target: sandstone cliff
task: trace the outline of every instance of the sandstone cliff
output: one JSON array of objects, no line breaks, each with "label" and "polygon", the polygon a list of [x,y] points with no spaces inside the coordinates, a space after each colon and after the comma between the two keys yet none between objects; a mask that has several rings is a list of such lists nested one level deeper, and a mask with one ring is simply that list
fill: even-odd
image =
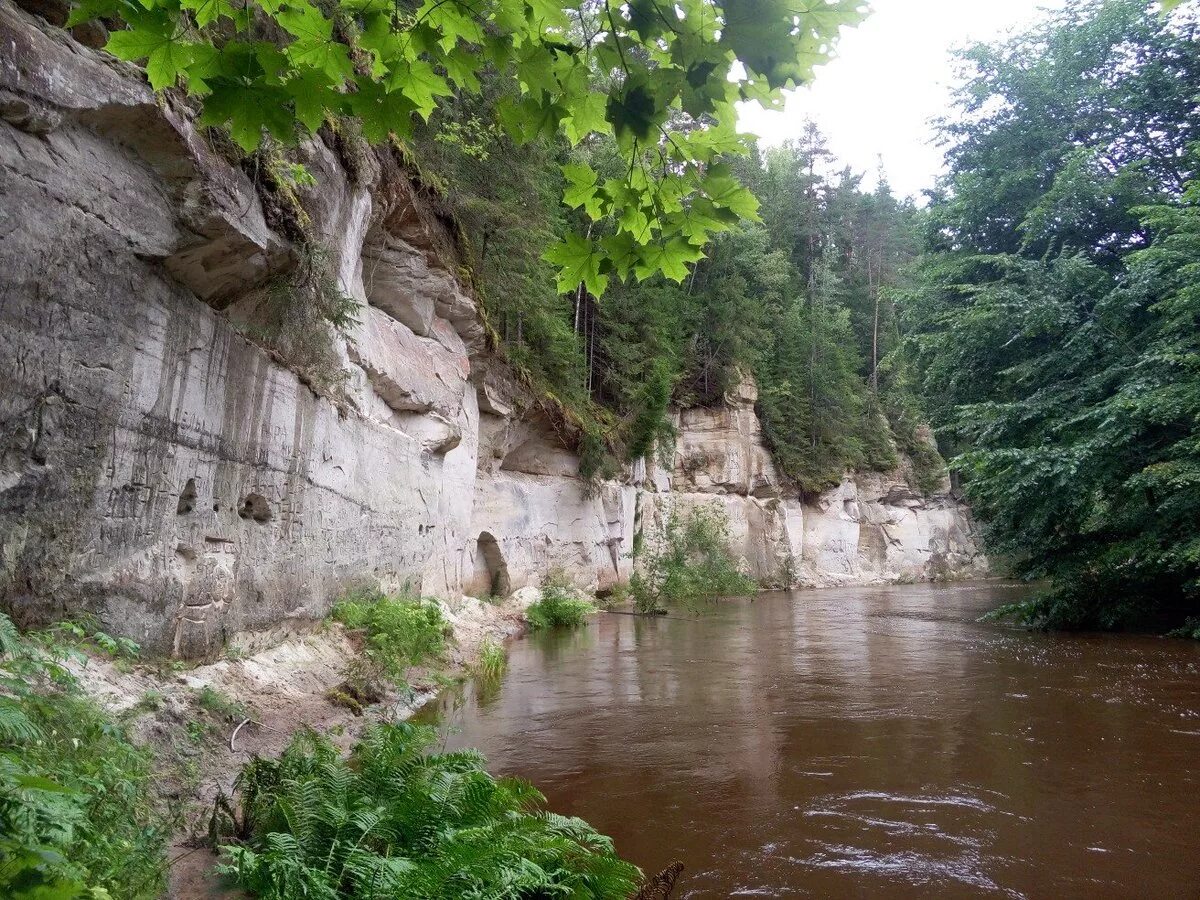
[{"label": "sandstone cliff", "polygon": [[[156,99],[137,73],[9,3],[0,0],[0,578],[0,604],[31,622],[85,609],[150,647],[192,657],[210,654],[234,634],[322,616],[338,593],[363,580],[443,596],[509,592],[561,567],[582,585],[603,589],[629,577],[635,526],[653,529],[676,503],[719,502],[726,505],[749,570],[769,582],[807,584],[968,574],[981,567],[968,515],[948,497],[922,498],[897,479],[855,476],[810,507],[784,496],[758,432],[751,386],[723,408],[679,413],[681,441],[673,471],[638,469],[589,493],[577,476],[578,462],[556,421],[487,350],[475,302],[463,280],[452,232],[421,197],[391,150],[353,155],[333,132],[301,149],[317,187],[294,186],[296,210],[281,209],[262,188],[267,177],[229,163],[178,102]],[[264,300],[307,265],[295,233],[299,217],[343,292],[360,305],[346,334],[328,333],[327,359],[304,346],[287,352],[261,335]]]},{"label": "sandstone cliff", "polygon": [[720,507],[727,517],[735,550],[742,556],[746,570],[764,586],[783,588],[933,580],[986,575],[987,567],[969,511],[951,495],[948,479],[932,496],[925,496],[911,486],[914,480],[908,460],[894,473],[847,474],[842,484],[807,503],[786,490],[765,446],[755,408],[757,389],[751,380],[743,380],[720,407],[689,409],[675,414],[679,439],[668,471],[652,465],[640,501],[643,526],[649,535],[660,529],[672,512],[704,505]]}]

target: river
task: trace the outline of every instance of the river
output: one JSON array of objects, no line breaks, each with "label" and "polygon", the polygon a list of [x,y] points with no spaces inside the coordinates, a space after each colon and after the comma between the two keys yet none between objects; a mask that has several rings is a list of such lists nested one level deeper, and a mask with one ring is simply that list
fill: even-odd
[{"label": "river", "polygon": [[830,897],[1200,897],[1200,644],[1152,637],[1044,634],[976,621],[983,612],[1019,597],[1023,588],[992,583],[808,591],[723,602],[699,618],[643,618],[603,613],[580,631],[534,634],[511,644],[508,673],[497,687],[468,685],[425,716],[440,721],[447,747],[478,747],[494,773],[526,777],[538,785],[556,811],[581,816],[614,839],[619,853],[652,873],[679,859],[686,867],[675,897],[807,896]]}]

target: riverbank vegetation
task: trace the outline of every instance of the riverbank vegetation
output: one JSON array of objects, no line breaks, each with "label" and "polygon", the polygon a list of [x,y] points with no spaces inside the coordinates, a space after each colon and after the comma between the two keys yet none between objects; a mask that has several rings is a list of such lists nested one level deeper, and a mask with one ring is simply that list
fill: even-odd
[{"label": "riverbank vegetation", "polygon": [[647,614],[662,613],[675,606],[697,609],[703,604],[724,597],[742,596],[757,591],[757,584],[739,571],[731,550],[727,517],[721,509],[702,506],[691,510],[670,512],[659,536],[639,553],[637,571],[631,580],[630,589],[636,611]]},{"label": "riverbank vegetation", "polygon": [[[20,636],[7,616],[0,613],[0,896],[17,900],[69,900],[77,897],[152,900],[165,888],[168,822],[152,792],[153,762],[150,751],[134,746],[123,727],[103,712],[81,689],[66,664],[71,655],[83,658],[74,648],[72,636],[79,628]],[[110,646],[129,653],[128,641],[119,645],[102,633],[87,633],[86,643]]]},{"label": "riverbank vegetation", "polygon": [[343,598],[333,607],[332,618],[353,632],[361,633],[364,643],[349,672],[347,686],[353,689],[352,696],[370,697],[376,694],[382,681],[401,687],[410,668],[441,659],[445,652],[449,625],[435,601],[406,596],[388,596],[379,591],[365,591]]},{"label": "riverbank vegetation", "polygon": [[962,57],[968,75],[944,129],[950,173],[923,218],[924,246],[913,288],[903,296],[903,320],[927,408],[946,443],[961,454],[956,462],[967,496],[986,525],[990,547],[1030,578],[1051,578],[1052,587],[1030,603],[1008,610],[1026,621],[1064,628],[1176,628],[1200,611],[1200,200],[1200,61],[1197,8],[1184,3],[1169,17],[1136,0],[1073,2],[1033,30],[999,45],[970,47]]},{"label": "riverbank vegetation", "polygon": [[346,759],[331,742],[313,732],[300,732],[279,759],[255,759],[239,778],[240,811],[235,836],[224,848],[224,871],[253,896],[267,900],[406,897],[416,900],[457,900],[464,897],[535,897],[622,898],[635,893],[641,872],[615,855],[611,841],[580,821],[544,811],[544,798],[526,781],[488,776],[481,755],[470,751],[429,754],[436,732],[405,723],[370,727]]},{"label": "riverbank vegetation", "polygon": [[477,663],[472,667],[473,674],[486,684],[498,684],[507,669],[508,663],[506,649],[501,645],[489,639],[480,646]]},{"label": "riverbank vegetation", "polygon": [[540,598],[526,609],[525,618],[530,628],[536,630],[579,627],[585,623],[588,617],[596,612],[597,607],[582,595],[565,574],[559,570],[548,574],[542,581]]}]

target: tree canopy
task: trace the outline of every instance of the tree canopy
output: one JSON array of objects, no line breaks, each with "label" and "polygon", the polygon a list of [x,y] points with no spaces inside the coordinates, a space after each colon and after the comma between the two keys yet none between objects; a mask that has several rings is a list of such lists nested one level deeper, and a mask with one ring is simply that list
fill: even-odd
[{"label": "tree canopy", "polygon": [[574,146],[598,136],[611,136],[623,162],[620,172],[606,178],[584,161],[564,165],[566,203],[603,228],[569,233],[546,250],[564,293],[582,283],[593,296],[602,294],[612,277],[643,279],[660,272],[680,282],[711,236],[756,215],[757,203],[721,157],[745,152],[745,140],[736,133],[736,102],[778,103],[781,89],[804,82],[830,54],[841,26],[856,24],[864,13],[861,0],[638,0],[622,4],[593,0],[571,5],[545,0],[80,0],[70,22],[106,17],[125,23],[109,40],[106,49],[125,60],[142,61],[154,89],[181,86],[202,105],[201,123],[225,127],[246,152],[258,147],[266,134],[285,144],[316,131],[329,116],[352,116],[371,141],[410,137],[417,119],[426,121],[449,97],[479,94],[482,79],[496,72],[516,79],[520,92],[489,113],[518,145],[561,134]]},{"label": "tree canopy", "polygon": [[1068,627],[1180,626],[1200,611],[1200,332],[1200,295],[1195,288],[1200,247],[1200,156],[1200,57],[1195,6],[1162,16],[1138,0],[1075,0],[1046,24],[1001,45],[972,47],[964,56],[970,76],[957,99],[962,118],[945,127],[951,173],[930,208],[917,285],[902,303],[926,401],[945,439],[964,451],[957,463],[975,508],[987,524],[992,548],[1028,576],[1053,578],[1053,587],[1019,612],[1033,621]]}]

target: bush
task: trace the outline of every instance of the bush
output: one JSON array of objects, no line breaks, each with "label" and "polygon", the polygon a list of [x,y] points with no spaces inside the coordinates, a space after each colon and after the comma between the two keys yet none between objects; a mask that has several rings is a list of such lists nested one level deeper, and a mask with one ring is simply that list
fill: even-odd
[{"label": "bush", "polygon": [[445,650],[448,624],[436,602],[405,597],[389,597],[375,593],[348,598],[335,605],[332,616],[348,628],[366,632],[364,656],[374,675],[400,683],[410,667],[441,658]]},{"label": "bush", "polygon": [[724,596],[744,595],[757,589],[756,582],[739,572],[729,548],[728,522],[723,511],[712,507],[700,507],[683,515],[672,513],[660,538],[646,554],[642,570],[630,581],[636,608],[643,613],[659,612],[673,604],[695,605]]},{"label": "bush", "polygon": [[615,855],[612,843],[581,820],[542,811],[543,796],[527,783],[513,778],[493,779],[484,769],[484,758],[472,751],[428,755],[435,730],[403,723],[370,727],[346,761],[325,737],[303,731],[278,760],[255,760],[244,769],[239,781],[243,843],[224,847],[223,871],[233,876],[242,888],[265,900],[405,897],[417,900],[540,897],[612,898],[632,895],[641,872]]},{"label": "bush", "polygon": [[540,600],[530,606],[525,613],[526,619],[532,629],[537,630],[564,627],[578,627],[585,623],[588,617],[597,610],[594,604],[578,596],[569,581],[560,573],[552,573],[545,578],[541,587],[542,595]]},{"label": "bush", "polygon": [[167,868],[164,851],[168,828],[153,803],[148,786],[152,777],[151,754],[132,745],[125,731],[110,720],[99,707],[84,696],[63,662],[72,651],[57,633],[20,637],[8,617],[0,613],[0,684],[6,696],[0,696],[0,896],[14,900],[54,900],[79,897],[139,900],[157,897],[164,888]]}]

